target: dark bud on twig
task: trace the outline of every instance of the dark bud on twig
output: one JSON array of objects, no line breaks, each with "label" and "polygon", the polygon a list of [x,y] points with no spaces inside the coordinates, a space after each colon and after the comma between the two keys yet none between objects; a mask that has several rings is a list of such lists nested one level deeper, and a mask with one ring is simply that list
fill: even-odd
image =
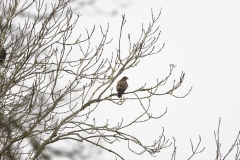
[{"label": "dark bud on twig", "polygon": [[1,65],[4,61],[6,57],[6,50],[3,48],[2,47],[0,54],[0,63]]}]

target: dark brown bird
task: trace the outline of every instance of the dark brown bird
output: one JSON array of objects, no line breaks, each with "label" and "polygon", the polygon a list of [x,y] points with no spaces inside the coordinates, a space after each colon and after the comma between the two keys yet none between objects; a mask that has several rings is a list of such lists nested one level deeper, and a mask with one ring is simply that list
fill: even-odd
[{"label": "dark brown bird", "polygon": [[118,92],[118,97],[121,98],[122,96],[122,95],[127,88],[128,86],[128,84],[126,80],[129,78],[127,77],[123,77],[122,79],[118,81],[116,88],[116,89]]},{"label": "dark brown bird", "polygon": [[1,65],[4,61],[6,57],[6,50],[3,48],[2,47],[0,54],[0,63]]}]

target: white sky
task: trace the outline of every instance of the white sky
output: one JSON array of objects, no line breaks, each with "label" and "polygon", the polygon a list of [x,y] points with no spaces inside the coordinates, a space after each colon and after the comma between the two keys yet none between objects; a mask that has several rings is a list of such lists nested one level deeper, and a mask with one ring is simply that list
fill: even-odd
[{"label": "white sky", "polygon": [[[129,76],[129,91],[137,88],[141,86],[145,83],[149,85],[153,84],[158,77],[160,79],[165,77],[169,70],[169,64],[173,64],[177,65],[172,78],[178,80],[182,70],[186,73],[185,79],[183,85],[177,93],[186,93],[192,85],[193,89],[189,96],[183,99],[176,99],[170,96],[156,97],[152,99],[152,113],[159,116],[168,106],[168,113],[162,118],[158,120],[153,120],[145,124],[135,126],[128,131],[133,133],[147,145],[152,143],[159,135],[164,127],[167,138],[175,137],[177,141],[177,159],[187,159],[190,155],[191,148],[189,138],[196,145],[198,141],[198,136],[201,135],[202,141],[200,148],[205,147],[205,151],[193,158],[194,160],[211,159],[215,159],[216,148],[214,140],[214,130],[217,129],[219,117],[222,117],[220,137],[222,141],[224,155],[233,142],[240,127],[240,64],[240,1],[225,0],[136,0],[127,8],[120,10],[121,13],[114,17],[104,16],[89,16],[87,10],[78,11],[84,13],[80,19],[81,31],[84,32],[86,27],[103,25],[106,28],[108,21],[110,26],[109,36],[117,40],[121,21],[121,14],[125,13],[127,21],[124,30],[124,35],[130,33],[132,38],[136,40],[140,36],[141,24],[144,23],[146,27],[151,19],[151,7],[156,16],[162,7],[162,12],[160,20],[158,23],[162,32],[158,43],[160,48],[163,42],[166,44],[162,52],[158,55],[147,58],[137,67],[124,73],[124,76]],[[122,106],[101,106],[96,115],[100,120],[103,117],[116,122],[122,117],[129,119],[138,113],[139,106],[137,101],[133,103],[127,103]],[[171,154],[172,148],[164,150],[155,157],[151,157],[147,152],[143,155],[139,156],[132,153],[127,149],[127,142],[106,146],[116,151],[128,160],[132,159],[143,160],[171,159]],[[112,7],[110,1],[99,1],[98,2],[99,7],[107,10]],[[98,158],[101,159],[115,159],[115,155],[104,151]],[[113,52],[116,43],[113,42],[105,52]]]}]

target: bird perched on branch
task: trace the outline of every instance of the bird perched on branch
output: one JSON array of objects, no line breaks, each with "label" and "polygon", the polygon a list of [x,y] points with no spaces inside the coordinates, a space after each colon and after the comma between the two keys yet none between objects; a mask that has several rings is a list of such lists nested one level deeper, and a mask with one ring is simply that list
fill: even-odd
[{"label": "bird perched on branch", "polygon": [[6,57],[6,50],[3,48],[2,47],[0,54],[0,63],[1,65],[4,61]]},{"label": "bird perched on branch", "polygon": [[118,81],[116,88],[116,89],[118,92],[118,97],[121,98],[122,96],[122,95],[127,88],[128,86],[128,84],[126,80],[129,78],[127,77],[123,77],[122,79]]}]

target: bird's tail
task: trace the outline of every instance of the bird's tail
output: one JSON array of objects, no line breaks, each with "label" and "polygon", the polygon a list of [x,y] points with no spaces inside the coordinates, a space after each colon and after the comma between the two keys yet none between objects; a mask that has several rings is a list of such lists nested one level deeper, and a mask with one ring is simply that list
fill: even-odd
[{"label": "bird's tail", "polygon": [[120,92],[118,92],[118,98],[121,98],[122,97],[122,93]]}]

